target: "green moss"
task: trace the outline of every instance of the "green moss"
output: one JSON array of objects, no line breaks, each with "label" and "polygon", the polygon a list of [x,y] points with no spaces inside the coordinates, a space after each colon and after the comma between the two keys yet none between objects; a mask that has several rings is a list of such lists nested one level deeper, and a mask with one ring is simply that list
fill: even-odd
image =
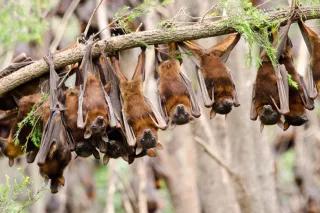
[{"label": "green moss", "polygon": [[[42,128],[40,122],[39,123],[40,116],[37,112],[42,105],[48,98],[48,94],[43,94],[39,103],[35,104],[27,115],[22,121],[18,123],[16,133],[14,137],[15,144],[19,144],[19,134],[20,134],[23,127],[28,126],[32,128],[31,132],[30,132],[26,138],[26,141],[31,141],[36,147],[40,147],[41,140],[42,134]],[[24,150],[27,146],[27,144],[23,144]]]},{"label": "green moss", "polygon": [[131,32],[129,25],[133,22],[138,18],[147,13],[152,9],[153,9],[159,6],[163,6],[167,5],[173,1],[171,0],[165,0],[160,2],[160,3],[156,0],[144,0],[143,3],[142,3],[134,8],[131,8],[127,6],[123,7],[118,11],[115,13],[113,21],[118,27],[120,27],[125,30],[126,34]]},{"label": "green moss", "polygon": [[293,88],[297,90],[299,89],[298,83],[292,79],[292,77],[289,73],[288,76],[288,85]]}]

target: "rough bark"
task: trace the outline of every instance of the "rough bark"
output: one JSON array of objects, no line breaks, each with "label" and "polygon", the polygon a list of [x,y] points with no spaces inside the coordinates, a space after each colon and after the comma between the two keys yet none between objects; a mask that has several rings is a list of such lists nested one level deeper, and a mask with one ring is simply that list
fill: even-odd
[{"label": "rough bark", "polygon": [[[112,52],[127,49],[144,45],[150,45],[175,41],[190,40],[216,36],[234,32],[234,29],[228,25],[229,18],[218,20],[219,21],[195,23],[191,25],[174,27],[175,28],[148,30],[150,31],[137,32],[115,37],[105,40],[97,41],[93,50],[93,56],[97,56],[101,49],[107,52]],[[48,71],[48,67],[44,60],[41,59],[32,64],[25,67],[7,76],[0,79],[0,96],[20,85],[40,76]],[[80,61],[84,54],[84,45],[77,45],[77,46],[55,54],[54,59],[55,67],[58,69]],[[313,19],[320,18],[320,8],[318,7],[313,8],[307,7],[302,7],[301,11],[304,15],[305,19]],[[284,19],[288,14],[288,9],[278,9],[280,10],[271,11],[267,13],[268,18],[271,22],[273,20]]]}]

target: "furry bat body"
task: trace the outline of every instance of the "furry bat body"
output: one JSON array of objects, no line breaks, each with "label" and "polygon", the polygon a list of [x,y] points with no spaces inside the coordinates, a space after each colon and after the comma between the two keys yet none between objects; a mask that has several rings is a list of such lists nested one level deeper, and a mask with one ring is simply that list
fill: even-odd
[{"label": "furry bat body", "polygon": [[[35,105],[40,103],[41,99],[41,95],[38,93],[31,95],[25,96],[20,99],[18,103],[18,112],[16,117],[9,120],[11,123],[10,134],[5,138],[1,138],[1,145],[3,152],[9,159],[9,165],[12,166],[14,162],[14,159],[26,152],[26,158],[28,163],[32,163],[37,155],[39,148],[31,141],[31,137],[29,135],[34,127],[27,123],[20,127],[17,125],[25,118]],[[34,116],[39,116],[38,122],[40,122],[40,126],[43,127],[43,121],[42,117],[46,114],[43,110],[43,107],[39,106],[39,108]],[[17,145],[14,140],[15,136],[19,142]],[[16,136],[18,128],[20,128],[19,135]]]},{"label": "furry bat body", "polygon": [[109,100],[108,93],[110,88],[109,85],[104,85],[102,84],[100,75],[98,70],[98,66],[94,63],[92,59],[91,52],[93,42],[92,38],[90,38],[86,47],[86,52],[80,67],[81,78],[83,82],[80,86],[79,102],[78,109],[78,117],[77,124],[78,128],[84,129],[84,139],[91,141],[94,146],[99,148],[102,153],[105,153],[107,149],[108,136],[107,135],[107,129],[110,124],[110,115],[113,114],[111,104]]},{"label": "furry bat body", "polygon": [[175,43],[171,43],[163,47],[168,49],[166,58],[163,58],[158,49],[158,46],[155,47],[156,63],[156,70],[158,78],[158,90],[160,106],[164,115],[164,116],[169,123],[175,125],[175,124],[180,125],[187,123],[194,118],[198,118],[200,115],[200,110],[195,97],[190,81],[184,73],[182,73],[180,63],[176,57],[178,57],[179,52],[177,51],[177,47]]},{"label": "furry bat body", "polygon": [[284,65],[287,71],[291,76],[292,80],[297,83],[297,88],[293,87],[294,86],[289,86],[289,106],[290,112],[284,115],[285,119],[284,128],[285,131],[290,125],[297,126],[303,125],[304,123],[308,121],[306,114],[306,110],[304,109],[312,110],[314,107],[312,99],[310,99],[308,95],[306,86],[305,86],[303,78],[297,72],[294,66],[292,52],[292,44],[290,39],[288,38],[285,48],[280,58],[280,63]]},{"label": "furry bat body", "polygon": [[52,194],[58,192],[58,188],[64,185],[64,181],[63,172],[65,168],[71,160],[71,151],[74,147],[74,143],[71,135],[67,130],[64,112],[64,108],[61,102],[61,89],[57,86],[59,82],[59,78],[54,68],[53,60],[51,55],[51,57],[44,57],[50,69],[50,97],[49,101],[50,105],[50,114],[45,127],[41,142],[41,145],[38,156],[38,165],[40,170],[40,174],[46,178],[51,180],[50,186]]},{"label": "furry bat body", "polygon": [[164,119],[151,103],[143,94],[142,88],[144,72],[145,56],[145,50],[144,48],[139,56],[138,61],[132,80],[127,80],[120,68],[120,64],[118,58],[114,56],[112,58],[115,73],[120,81],[120,87],[121,97],[123,102],[122,107],[123,112],[122,112],[125,130],[127,138],[128,144],[136,148],[142,148],[144,153],[147,149],[149,152],[153,152],[158,143],[157,131],[159,128],[164,129],[167,127],[166,123]]},{"label": "furry bat body", "polygon": [[302,34],[309,52],[311,57],[310,64],[310,68],[308,68],[307,73],[307,86],[309,95],[312,99],[316,98],[320,90],[320,54],[319,50],[320,46],[320,36],[318,35],[301,20],[298,21],[298,22],[300,30]]},{"label": "furry bat body", "polygon": [[120,94],[119,81],[115,75],[115,71],[113,69],[110,59],[106,56],[103,50],[99,59],[100,69],[100,73],[102,77],[102,82],[105,84],[109,84],[110,86],[109,96],[113,111],[110,121],[111,126],[107,129],[109,140],[107,144],[107,151],[104,156],[103,160],[104,164],[108,162],[110,158],[116,158],[121,157],[129,163],[129,164],[133,162],[135,157],[135,152],[133,147],[129,146],[128,141],[126,137],[125,131],[123,127],[124,125],[122,114],[122,105],[120,99]]},{"label": "furry bat body", "polygon": [[[261,124],[261,131],[264,125],[269,125],[278,124],[282,128],[284,128],[283,122],[281,120],[281,116],[290,112],[289,105],[288,74],[284,65],[273,65],[269,57],[264,50],[261,55],[262,62],[257,72],[256,80],[253,87],[252,98],[252,103],[251,107],[250,116],[251,120],[255,120],[259,117]],[[291,18],[288,22],[284,28],[283,32],[279,39],[279,43],[277,43],[277,39],[274,37],[278,35],[278,31],[271,35],[271,39],[273,42],[273,46],[276,47],[276,61],[278,64],[281,54],[282,54],[287,42],[287,36],[291,23]]]},{"label": "furry bat body", "polygon": [[204,49],[194,42],[189,41],[182,44],[185,49],[190,50],[193,54],[200,62],[198,66],[199,70],[197,72],[198,79],[206,107],[211,107],[211,117],[215,115],[216,113],[221,114],[228,114],[232,110],[232,106],[238,107],[239,105],[237,94],[235,86],[230,70],[226,67],[225,63],[228,58],[230,53],[240,39],[240,34],[235,33],[229,36],[220,43],[208,49]]}]

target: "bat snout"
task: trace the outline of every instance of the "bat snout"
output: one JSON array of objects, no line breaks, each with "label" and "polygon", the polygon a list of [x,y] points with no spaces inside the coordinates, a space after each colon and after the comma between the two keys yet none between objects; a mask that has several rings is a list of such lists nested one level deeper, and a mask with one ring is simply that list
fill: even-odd
[{"label": "bat snout", "polygon": [[215,102],[213,105],[213,109],[216,113],[221,114],[227,114],[232,110],[233,102],[233,101],[228,99],[220,102]]},{"label": "bat snout", "polygon": [[285,116],[286,121],[291,125],[294,126],[300,126],[304,124],[308,121],[308,119],[306,115],[301,115],[303,116]]},{"label": "bat snout", "polygon": [[259,117],[260,117],[261,122],[266,125],[272,125],[277,123],[280,117],[279,113],[273,109],[271,105],[264,105],[261,112]]},{"label": "bat snout", "polygon": [[177,105],[177,106],[175,110],[175,113],[173,115],[172,122],[173,124],[182,125],[187,123],[191,120],[190,118],[190,114],[185,110],[185,106],[181,104]]},{"label": "bat snout", "polygon": [[140,139],[141,146],[145,149],[147,149],[155,147],[156,145],[157,140],[156,137],[155,137],[150,129],[145,129],[147,130],[144,130],[143,136],[141,140]]}]

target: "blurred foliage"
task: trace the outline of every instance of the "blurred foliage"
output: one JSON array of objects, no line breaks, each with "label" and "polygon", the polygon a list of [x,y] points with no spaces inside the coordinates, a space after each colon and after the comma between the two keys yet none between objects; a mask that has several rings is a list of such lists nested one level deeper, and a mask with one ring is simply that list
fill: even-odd
[{"label": "blurred foliage", "polygon": [[[38,111],[42,105],[46,102],[49,96],[48,94],[43,93],[40,102],[34,105],[29,113],[24,118],[21,122],[18,123],[16,133],[14,137],[15,144],[19,144],[19,135],[23,127],[28,126],[32,128],[29,134],[26,138],[26,142],[30,139],[32,140],[31,141],[35,146],[39,148],[40,146],[42,134],[42,128],[40,123],[39,122],[40,116],[38,112]],[[24,144],[23,147],[25,150],[28,144]]]},{"label": "blurred foliage", "polygon": [[46,21],[44,18],[45,13],[49,6],[49,0],[31,0],[27,1],[21,0],[0,0],[0,43],[2,47],[3,52],[7,49],[12,48],[16,43],[21,42],[26,42],[31,41],[40,42],[42,38],[42,34],[47,27]]},{"label": "blurred foliage", "polygon": [[125,30],[126,34],[127,33],[131,32],[130,25],[133,22],[138,18],[147,13],[153,9],[159,6],[165,6],[171,3],[173,1],[171,0],[164,0],[159,3],[159,1],[157,0],[144,0],[143,3],[142,3],[134,8],[131,8],[127,6],[123,7],[118,11],[115,14],[113,20],[114,23]]},{"label": "blurred foliage", "polygon": [[0,212],[12,213],[25,212],[28,207],[34,203],[39,199],[44,188],[40,189],[39,191],[35,192],[31,189],[31,181],[29,176],[24,176],[20,170],[21,177],[16,178],[12,179],[6,174],[6,183],[0,183]]}]

